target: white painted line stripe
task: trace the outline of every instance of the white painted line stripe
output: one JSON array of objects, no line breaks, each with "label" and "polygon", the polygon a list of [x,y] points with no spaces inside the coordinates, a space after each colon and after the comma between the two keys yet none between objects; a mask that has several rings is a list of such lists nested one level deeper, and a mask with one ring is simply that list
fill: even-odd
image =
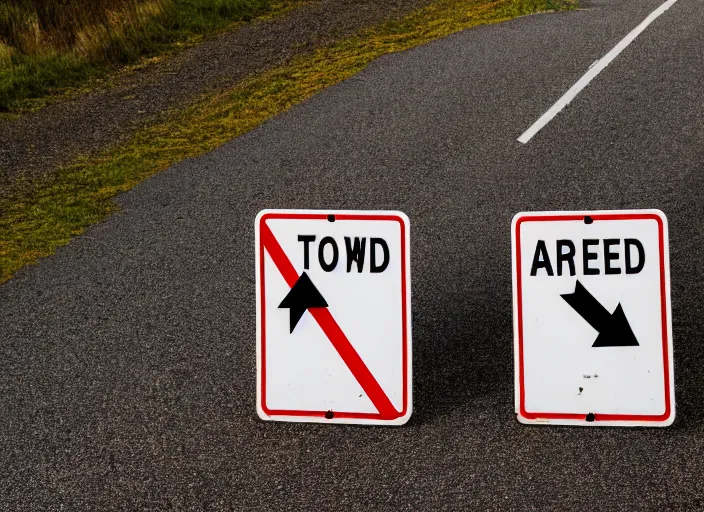
[{"label": "white painted line stripe", "polygon": [[525,144],[539,131],[546,125],[561,111],[604,69],[656,19],[679,0],[668,0],[654,11],[624,38],[610,51],[603,57],[590,66],[589,70],[546,112],[529,128],[518,138],[518,141]]}]

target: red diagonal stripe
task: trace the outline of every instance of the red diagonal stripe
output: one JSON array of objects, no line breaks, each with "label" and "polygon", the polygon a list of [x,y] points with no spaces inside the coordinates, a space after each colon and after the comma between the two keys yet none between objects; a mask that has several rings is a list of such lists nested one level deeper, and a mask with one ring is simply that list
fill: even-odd
[{"label": "red diagonal stripe", "polygon": [[[309,308],[310,312],[365,392],[379,412],[383,419],[394,419],[400,416],[389,399],[335,320],[327,308]],[[262,243],[290,288],[294,286],[300,276],[295,269],[266,223],[262,222],[260,226],[260,236]]]}]

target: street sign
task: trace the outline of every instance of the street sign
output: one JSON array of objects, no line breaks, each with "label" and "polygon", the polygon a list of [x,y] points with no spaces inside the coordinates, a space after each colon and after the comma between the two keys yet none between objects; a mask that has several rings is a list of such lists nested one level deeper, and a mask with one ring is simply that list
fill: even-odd
[{"label": "street sign", "polygon": [[521,423],[574,425],[667,426],[673,422],[675,414],[668,236],[667,220],[662,212],[655,210],[634,211],[560,212],[520,213],[513,218],[512,229],[515,386],[516,413]]},{"label": "street sign", "polygon": [[286,210],[266,210],[259,213],[255,222],[257,318],[257,408],[259,417],[265,420],[398,425],[406,423],[412,412],[411,354],[410,258],[409,219],[401,212]]}]

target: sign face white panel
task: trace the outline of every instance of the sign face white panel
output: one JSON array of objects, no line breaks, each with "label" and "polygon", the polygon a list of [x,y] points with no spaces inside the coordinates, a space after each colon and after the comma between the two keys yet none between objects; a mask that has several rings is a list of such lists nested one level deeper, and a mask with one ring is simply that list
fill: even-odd
[{"label": "sign face white panel", "polygon": [[675,414],[673,357],[671,325],[668,228],[665,215],[657,210],[632,211],[558,212],[520,213],[513,218],[512,232],[515,383],[515,402],[518,419],[523,423],[575,425],[648,426],[667,426],[673,422]]},{"label": "sign face white panel", "polygon": [[255,222],[257,309],[257,414],[265,420],[398,425],[406,423],[412,413],[410,274],[410,228],[408,218],[401,212],[286,210],[266,210],[259,213]]}]

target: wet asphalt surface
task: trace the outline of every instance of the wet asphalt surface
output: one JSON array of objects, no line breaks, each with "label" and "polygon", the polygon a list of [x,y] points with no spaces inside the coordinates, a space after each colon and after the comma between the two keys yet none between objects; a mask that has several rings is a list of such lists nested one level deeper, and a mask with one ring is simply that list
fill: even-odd
[{"label": "wet asphalt surface", "polygon": [[[704,326],[703,194],[704,190],[704,21],[701,0],[680,0],[637,39],[572,104],[525,146],[515,140],[598,59],[661,3],[653,0],[588,1],[580,11],[529,17],[464,32],[435,43],[375,61],[367,70],[203,157],[182,162],[117,198],[122,210],[0,288],[0,508],[8,510],[69,509],[396,510],[703,510],[704,392],[702,333]],[[677,411],[675,425],[666,429],[527,427],[516,422],[513,404],[510,220],[520,210],[660,208],[669,219]],[[402,209],[412,220],[414,414],[407,426],[396,428],[268,423],[258,420],[255,408],[255,331],[253,219],[262,208]]]}]

